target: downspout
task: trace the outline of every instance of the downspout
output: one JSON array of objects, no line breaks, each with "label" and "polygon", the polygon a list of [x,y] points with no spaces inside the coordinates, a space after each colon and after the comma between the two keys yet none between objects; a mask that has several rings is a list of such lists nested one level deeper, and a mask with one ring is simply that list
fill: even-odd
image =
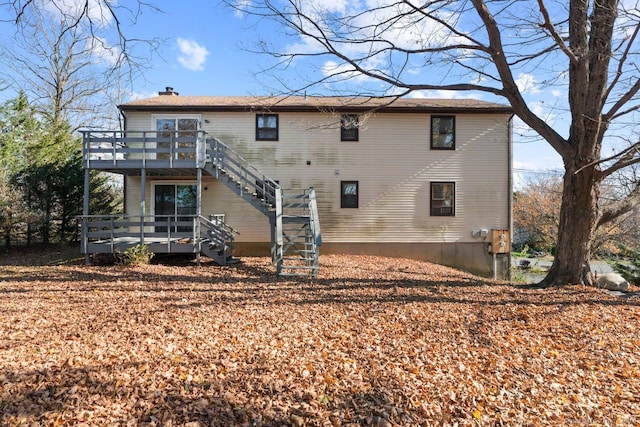
[{"label": "downspout", "polygon": [[[508,142],[508,212],[509,242],[510,250],[513,239],[513,119],[515,115],[512,113],[508,120],[508,136],[507,134]],[[511,281],[511,264],[512,260],[511,255],[511,249],[507,254],[507,274],[506,276],[507,280]]]}]

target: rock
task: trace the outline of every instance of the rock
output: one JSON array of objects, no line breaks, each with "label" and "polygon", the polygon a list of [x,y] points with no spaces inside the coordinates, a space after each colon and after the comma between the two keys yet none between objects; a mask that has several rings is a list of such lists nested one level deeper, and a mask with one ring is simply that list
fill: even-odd
[{"label": "rock", "polygon": [[620,274],[614,273],[606,273],[597,277],[597,287],[602,288],[609,290],[626,292],[629,288],[629,284]]}]

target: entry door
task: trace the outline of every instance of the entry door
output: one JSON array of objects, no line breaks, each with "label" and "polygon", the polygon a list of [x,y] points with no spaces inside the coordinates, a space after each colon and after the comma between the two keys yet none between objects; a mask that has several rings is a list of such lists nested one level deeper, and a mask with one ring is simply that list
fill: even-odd
[{"label": "entry door", "polygon": [[194,118],[156,118],[156,128],[159,140],[157,147],[163,151],[157,155],[157,159],[169,159],[170,155],[169,150],[171,146],[171,141],[177,139],[179,140],[177,147],[172,147],[172,149],[180,148],[183,149],[188,148],[192,149],[193,153],[181,152],[175,157],[179,159],[194,158],[195,154],[195,142],[197,135],[199,120]]},{"label": "entry door", "polygon": [[[154,210],[156,216],[169,216],[167,219],[168,223],[174,221],[185,221],[190,220],[197,211],[197,188],[195,184],[163,184],[154,186]],[[190,231],[191,227],[181,226],[183,227],[172,226],[172,232]],[[156,232],[167,232],[168,226],[156,226]],[[158,222],[166,218],[157,218]]]}]

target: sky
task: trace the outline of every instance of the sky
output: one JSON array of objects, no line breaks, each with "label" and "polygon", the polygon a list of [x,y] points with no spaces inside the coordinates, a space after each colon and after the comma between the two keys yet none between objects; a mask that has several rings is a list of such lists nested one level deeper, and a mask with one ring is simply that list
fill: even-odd
[{"label": "sky", "polygon": [[[151,52],[140,44],[134,53],[150,59],[149,67],[144,71],[144,76],[136,79],[129,100],[154,96],[169,85],[182,95],[265,95],[278,90],[279,86],[272,76],[259,71],[269,66],[271,58],[249,51],[262,39],[286,46],[304,41],[284,37],[282,29],[272,22],[264,21],[257,25],[247,17],[215,0],[158,0],[153,2],[161,11],[142,9],[134,25],[126,14],[121,22],[123,31],[129,38],[146,39],[157,39],[161,42],[157,51]],[[547,143],[530,135],[524,135],[520,126],[515,123],[513,165],[517,182],[562,169],[562,163],[560,158]],[[534,76],[522,74],[518,79],[525,89],[525,96],[530,97],[534,110],[539,103],[563,95],[556,93],[544,93]],[[423,92],[415,95],[426,97],[471,97],[470,93]],[[349,0],[325,0],[322,6],[339,12]],[[300,70],[293,66],[284,74],[278,74],[283,80],[293,82],[298,81]],[[473,97],[494,102],[507,102],[475,93]],[[78,0],[55,0],[70,3]],[[122,5],[134,2],[121,0]],[[321,66],[331,66],[330,61]],[[320,0],[307,0],[316,3]]]}]

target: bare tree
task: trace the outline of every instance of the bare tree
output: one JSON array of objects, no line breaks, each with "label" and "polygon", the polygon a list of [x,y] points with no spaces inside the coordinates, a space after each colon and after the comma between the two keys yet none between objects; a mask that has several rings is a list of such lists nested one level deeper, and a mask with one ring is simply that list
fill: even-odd
[{"label": "bare tree", "polygon": [[560,199],[562,191],[562,182],[558,176],[540,176],[528,179],[522,189],[514,193],[513,211],[514,233],[526,237],[522,240],[533,248],[547,252],[552,252],[555,246],[558,227],[558,220],[560,208]]},{"label": "bare tree", "polygon": [[[83,127],[104,125],[115,119],[113,104],[119,102],[124,81],[140,72],[146,66],[146,59],[135,56],[135,47],[141,43],[155,50],[157,40],[135,40],[126,37],[120,20],[125,12],[135,20],[141,9],[124,9],[113,2],[94,0],[73,1],[65,0],[16,0],[0,3],[0,6],[13,12],[15,27],[11,42],[2,47],[3,78],[15,88],[22,89],[39,108],[39,112],[53,124],[69,123],[73,130]],[[138,7],[156,7],[139,1]],[[107,42],[108,36],[116,40],[112,43]]]},{"label": "bare tree", "polygon": [[[513,213],[514,229],[514,235],[519,236],[520,243],[525,243],[530,247],[548,252],[554,252],[557,241],[559,216],[562,197],[562,183],[561,176],[553,175],[536,175],[527,179],[521,189],[514,193]],[[640,243],[640,216],[637,208],[634,209],[597,228],[592,244],[593,255],[600,256],[618,255],[622,248],[637,250]],[[628,194],[639,178],[631,171],[623,175],[617,174],[604,182],[602,186],[600,204],[605,205],[616,202]]]},{"label": "bare tree", "polygon": [[[616,137],[637,122],[640,81],[638,66],[640,15],[636,2],[612,0],[522,0],[500,1],[472,0],[378,0],[359,8],[358,3],[303,0],[229,1],[238,13],[264,21],[276,21],[295,42],[283,47],[260,41],[257,49],[278,59],[268,71],[276,75],[284,68],[319,70],[294,87],[283,82],[284,91],[310,90],[313,86],[329,83],[347,93],[395,98],[426,90],[470,91],[494,95],[506,100],[524,123],[548,142],[562,157],[565,167],[557,249],[554,264],[540,286],[593,283],[589,262],[596,229],[632,209],[640,199],[640,188],[636,182],[623,197],[605,206],[599,204],[601,187],[606,178],[640,161],[637,133],[625,145]],[[569,118],[569,127],[554,126],[525,99],[527,78],[532,83],[564,92],[562,103]],[[416,70],[428,71],[423,81],[416,78]],[[603,144],[612,152],[603,156]],[[379,84],[365,86],[367,81],[374,81]],[[532,80],[542,74],[544,81]]]}]

